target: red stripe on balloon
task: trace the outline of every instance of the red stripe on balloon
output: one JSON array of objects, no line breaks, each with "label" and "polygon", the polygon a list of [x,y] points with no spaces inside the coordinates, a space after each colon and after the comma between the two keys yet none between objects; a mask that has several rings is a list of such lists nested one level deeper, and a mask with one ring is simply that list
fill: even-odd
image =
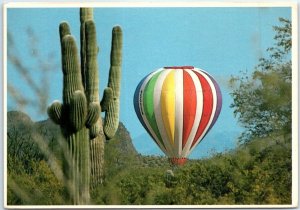
[{"label": "red stripe on balloon", "polygon": [[193,126],[195,118],[197,103],[196,89],[193,80],[187,71],[183,70],[183,88],[184,86],[183,93],[183,125],[182,144],[182,148],[184,147],[187,141]]},{"label": "red stripe on balloon", "polygon": [[199,139],[199,138],[203,133],[205,129],[208,125],[208,123],[212,113],[213,103],[213,99],[212,90],[209,83],[208,82],[205,78],[204,76],[203,76],[199,73],[195,71],[194,72],[198,77],[199,80],[202,88],[203,100],[203,109],[201,118],[199,126],[196,133],[195,137],[191,146],[192,147],[196,144]]}]

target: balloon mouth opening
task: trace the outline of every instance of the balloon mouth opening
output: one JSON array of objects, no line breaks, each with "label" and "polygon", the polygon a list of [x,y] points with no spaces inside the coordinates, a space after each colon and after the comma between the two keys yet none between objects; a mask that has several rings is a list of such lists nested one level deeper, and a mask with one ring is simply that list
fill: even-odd
[{"label": "balloon mouth opening", "polygon": [[180,166],[185,164],[187,160],[187,158],[183,157],[180,158],[176,157],[172,157],[174,158],[169,158],[169,160],[171,163],[171,164]]},{"label": "balloon mouth opening", "polygon": [[166,66],[168,67],[164,67],[164,69],[194,69],[194,66]]}]

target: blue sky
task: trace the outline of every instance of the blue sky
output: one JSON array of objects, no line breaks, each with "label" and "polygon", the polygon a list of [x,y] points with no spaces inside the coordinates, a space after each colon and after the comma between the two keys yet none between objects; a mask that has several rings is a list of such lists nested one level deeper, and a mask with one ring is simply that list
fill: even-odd
[{"label": "blue sky", "polygon": [[[274,43],[274,32],[271,26],[278,25],[278,17],[291,18],[291,9],[278,7],[266,8],[243,8],[239,7],[209,8],[198,7],[196,8],[95,8],[94,17],[97,28],[97,37],[100,47],[99,61],[100,71],[100,90],[103,90],[107,83],[111,38],[111,30],[114,25],[122,25],[124,37],[122,82],[121,93],[121,110],[120,119],[126,126],[138,151],[143,154],[162,154],[141,125],[135,114],[133,104],[133,96],[136,86],[143,77],[152,71],[164,66],[191,65],[206,70],[216,79],[220,86],[223,97],[223,107],[218,120],[210,132],[192,153],[191,158],[205,157],[213,152],[221,152],[235,147],[237,139],[242,130],[233,115],[233,110],[229,108],[232,101],[227,83],[231,75],[237,75],[246,70],[251,72],[257,63],[259,58],[265,55],[265,50]],[[38,38],[41,57],[47,58],[48,53],[54,53],[54,62],[58,64],[51,72],[49,79],[51,85],[49,103],[56,99],[62,100],[62,73],[60,67],[60,48],[58,30],[58,26],[61,21],[69,21],[72,33],[76,38],[79,45],[79,10],[75,8],[70,9],[64,8],[40,8],[36,9],[22,8],[9,8],[7,14],[8,23],[6,28],[13,34],[16,46],[18,46],[18,54],[23,60],[25,65],[29,67],[35,66],[34,60],[28,51],[29,45],[25,31],[30,26]],[[17,75],[12,66],[8,64],[8,76],[7,81],[22,90],[22,94],[31,97],[30,91],[23,80]],[[35,115],[33,110],[26,111],[34,120],[44,119],[48,116]],[[15,105],[9,96],[8,105],[9,110],[14,109]],[[37,69],[32,69],[32,75],[38,75]]]}]

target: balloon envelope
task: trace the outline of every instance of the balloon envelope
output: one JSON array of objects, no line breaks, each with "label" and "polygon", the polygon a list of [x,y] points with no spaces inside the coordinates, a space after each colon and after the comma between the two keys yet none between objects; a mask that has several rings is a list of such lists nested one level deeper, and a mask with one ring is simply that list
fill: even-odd
[{"label": "balloon envelope", "polygon": [[190,153],[200,142],[215,123],[220,113],[222,105],[222,97],[220,89],[213,77],[203,70],[189,66],[183,66],[181,67],[167,67],[161,68],[151,73],[141,80],[135,91],[134,98],[134,105],[136,113],[143,126],[154,140],[159,147],[170,159],[172,163],[180,165],[186,161],[186,158]]}]

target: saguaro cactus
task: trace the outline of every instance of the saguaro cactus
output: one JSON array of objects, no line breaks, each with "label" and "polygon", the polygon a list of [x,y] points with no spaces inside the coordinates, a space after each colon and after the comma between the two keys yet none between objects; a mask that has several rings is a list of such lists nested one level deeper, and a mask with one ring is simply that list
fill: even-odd
[{"label": "saguaro cactus", "polygon": [[[59,28],[60,34],[62,59],[63,81],[63,104],[55,100],[48,109],[48,115],[54,122],[60,125],[63,134],[67,141],[68,148],[65,152],[64,171],[66,180],[66,184],[71,198],[74,204],[88,204],[90,199],[89,188],[101,182],[103,171],[104,143],[105,139],[113,137],[118,127],[119,119],[119,104],[122,48],[122,32],[119,26],[113,27],[111,58],[111,64],[109,76],[108,87],[104,89],[103,100],[99,103],[99,85],[97,56],[99,49],[97,45],[95,25],[93,19],[93,10],[90,8],[80,8],[80,15],[81,29],[80,38],[81,43],[80,54],[81,58],[79,62],[77,49],[74,38],[71,34],[68,24],[65,22],[61,23]],[[101,107],[106,113],[103,124],[100,115]],[[91,177],[92,183],[89,182]]]}]

